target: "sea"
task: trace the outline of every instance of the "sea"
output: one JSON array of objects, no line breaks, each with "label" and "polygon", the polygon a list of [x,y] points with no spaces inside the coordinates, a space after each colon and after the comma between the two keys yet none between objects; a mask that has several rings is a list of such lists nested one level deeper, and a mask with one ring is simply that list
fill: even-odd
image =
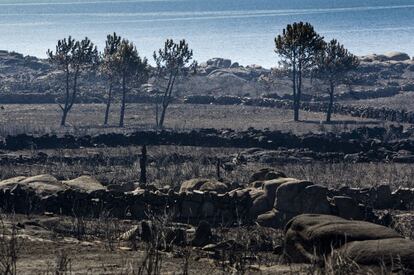
[{"label": "sea", "polygon": [[310,22],[320,34],[328,40],[335,38],[345,45],[353,54],[362,55],[400,50],[414,56],[414,0],[118,0],[0,0],[0,49],[18,52],[42,58],[46,57],[46,51],[55,47],[57,41],[70,35],[78,39],[88,37],[102,50],[107,34],[115,32],[135,43],[141,55],[147,57],[151,61],[153,51],[161,47],[167,38],[186,39],[194,52],[194,57],[199,63],[214,57],[229,58],[243,65],[257,64],[267,68],[277,65],[278,59],[274,51],[274,39],[287,24],[299,21]]}]

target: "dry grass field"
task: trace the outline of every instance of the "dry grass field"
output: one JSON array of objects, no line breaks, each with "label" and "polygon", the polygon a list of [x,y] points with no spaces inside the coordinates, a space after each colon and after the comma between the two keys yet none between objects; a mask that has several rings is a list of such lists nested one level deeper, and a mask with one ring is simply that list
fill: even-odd
[{"label": "dry grass field", "polygon": [[[105,185],[112,184],[119,184],[138,181],[140,168],[139,163],[140,147],[129,146],[117,148],[100,148],[80,149],[19,151],[12,153],[16,155],[34,156],[41,152],[47,153],[49,157],[58,156],[57,160],[46,164],[0,164],[0,178],[4,179],[22,175],[30,176],[40,174],[51,174],[62,179],[71,179],[83,175],[90,175],[96,178]],[[414,188],[412,177],[414,170],[414,164],[384,163],[327,163],[314,161],[309,163],[270,164],[277,170],[282,171],[288,176],[307,180],[333,188],[338,188],[342,186],[359,187],[370,187],[388,183],[394,190],[400,187]],[[148,166],[148,181],[159,187],[169,186],[173,188],[179,188],[180,184],[185,180],[198,177],[216,178],[216,159],[240,153],[244,149],[230,148],[211,148],[176,146],[148,146],[148,155],[150,162]],[[247,183],[251,174],[270,165],[257,162],[249,162],[245,164],[237,165],[233,171],[221,171],[224,180],[242,185]],[[59,160],[59,156],[68,158],[85,157],[81,160],[70,163]],[[111,158],[125,159],[124,163],[115,165],[109,162]],[[94,159],[97,155],[105,161],[97,163]]]},{"label": "dry grass field", "polygon": [[[341,131],[363,126],[377,125],[382,123],[373,120],[369,120],[340,115],[333,115],[333,124],[327,125],[323,124],[326,114],[301,111],[301,122],[293,122],[293,112],[289,110],[248,106],[226,106],[181,104],[179,105],[171,105],[168,110],[165,127],[173,129],[222,128],[230,128],[236,130],[244,130],[250,127],[258,129],[268,128],[273,130],[291,131],[298,134],[319,131]],[[9,134],[28,133],[42,134],[47,133],[72,133],[81,135],[108,132],[125,132],[140,129],[153,128],[155,123],[155,106],[150,104],[128,104],[126,112],[126,127],[122,129],[117,127],[119,112],[119,107],[114,105],[110,118],[110,126],[106,127],[102,126],[105,106],[101,104],[83,104],[75,105],[68,118],[68,126],[63,128],[59,126],[61,113],[57,105],[44,104],[16,105],[3,105],[4,109],[0,110],[0,135],[4,136]]]}]

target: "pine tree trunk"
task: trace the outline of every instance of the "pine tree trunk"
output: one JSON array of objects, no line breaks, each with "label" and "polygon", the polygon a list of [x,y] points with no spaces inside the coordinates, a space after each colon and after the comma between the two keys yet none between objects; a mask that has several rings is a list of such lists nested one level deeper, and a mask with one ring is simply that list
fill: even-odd
[{"label": "pine tree trunk", "polygon": [[294,105],[294,120],[295,122],[299,121],[299,105],[297,100],[295,100]]},{"label": "pine tree trunk", "polygon": [[162,110],[159,122],[159,127],[162,128],[163,128],[163,126],[165,118],[166,110],[168,105],[163,105],[162,108]]},{"label": "pine tree trunk", "polygon": [[104,125],[108,125],[109,114],[112,98],[112,83],[111,81],[108,93],[108,97],[106,107],[104,122]]},{"label": "pine tree trunk", "polygon": [[156,98],[155,114],[156,124],[156,128],[159,128],[159,107],[158,98]]},{"label": "pine tree trunk", "polygon": [[294,117],[294,121],[298,121],[298,117],[299,113],[297,111],[297,75],[296,68],[296,64],[294,61],[293,65],[292,76],[293,95],[293,101]]},{"label": "pine tree trunk", "polygon": [[66,66],[66,89],[65,102],[64,107],[61,107],[62,111],[61,126],[65,126],[66,124],[67,115],[69,111],[68,105],[69,106],[70,88],[70,74],[68,66]]},{"label": "pine tree trunk", "polygon": [[296,98],[295,111],[295,121],[299,121],[300,117],[299,118],[300,106],[301,98],[302,80],[302,67],[300,63],[299,64],[297,75],[297,82],[298,80],[297,86],[297,90],[296,94],[297,94]]},{"label": "pine tree trunk", "polygon": [[331,118],[333,105],[334,95],[334,87],[333,83],[330,83],[329,99],[329,103],[327,113],[326,122],[331,122]]},{"label": "pine tree trunk", "polygon": [[123,90],[122,97],[122,101],[120,114],[120,118],[119,127],[124,127],[124,119],[125,113],[126,89],[126,81],[125,76],[123,76],[122,81],[122,92]]},{"label": "pine tree trunk", "polygon": [[66,105],[63,111],[62,109],[63,114],[62,115],[61,124],[59,125],[64,126],[66,125],[66,123],[67,115],[69,111],[67,110]]}]

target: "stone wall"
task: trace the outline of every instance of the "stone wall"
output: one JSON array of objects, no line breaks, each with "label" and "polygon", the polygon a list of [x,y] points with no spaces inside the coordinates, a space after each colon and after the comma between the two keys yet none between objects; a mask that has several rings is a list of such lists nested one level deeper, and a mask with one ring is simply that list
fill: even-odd
[{"label": "stone wall", "polygon": [[[334,103],[333,109],[333,113],[352,116],[354,117],[367,118],[387,121],[414,124],[414,112],[410,111],[393,109],[382,107],[381,108],[365,106],[358,106],[346,105],[338,103]],[[202,96],[189,96],[185,98],[184,102],[190,104],[206,104],[229,105],[240,105],[279,108],[286,109],[293,109],[293,101],[286,99],[264,98],[256,98],[229,96],[222,97]],[[319,112],[326,112],[328,108],[328,103],[323,101],[309,102],[305,101],[301,103],[301,109],[306,111]]]},{"label": "stone wall", "polygon": [[[53,135],[33,136],[24,134],[6,137],[4,141],[0,142],[0,149],[12,151],[26,149],[47,149],[93,147],[109,147],[143,145],[168,145],[214,147],[249,148],[259,148],[272,150],[285,149],[303,149],[312,152],[314,159],[348,160],[353,162],[394,160],[400,162],[414,162],[414,140],[410,139],[410,134],[403,131],[403,127],[392,127],[388,129],[377,127],[370,128],[362,127],[349,132],[296,135],[279,131],[259,130],[251,129],[244,131],[205,129],[186,131],[174,131],[170,130],[156,131],[141,131],[128,134],[104,134],[93,136],[79,136],[67,135],[61,136]],[[402,149],[405,155],[399,154]]]},{"label": "stone wall", "polygon": [[229,187],[229,191],[220,193],[214,190],[214,186],[220,186],[214,181],[208,184],[210,191],[202,191],[197,188],[190,191],[175,192],[171,190],[143,189],[139,187],[131,192],[125,192],[109,190],[94,179],[86,176],[69,181],[59,181],[51,175],[42,175],[31,177],[18,177],[6,180],[0,182],[0,207],[4,212],[27,214],[38,214],[51,213],[71,216],[97,218],[104,214],[119,218],[142,220],[153,214],[158,215],[169,214],[173,220],[195,224],[202,220],[208,221],[212,224],[234,225],[240,222],[247,224],[257,221],[264,226],[282,227],[291,218],[297,215],[306,213],[325,214],[330,214],[350,219],[368,220],[383,223],[391,222],[375,215],[372,209],[389,209],[410,210],[414,209],[414,189],[401,188],[392,192],[389,186],[385,185],[365,189],[345,188],[334,190],[306,181],[289,178],[281,173],[268,169],[266,173],[260,172],[251,178],[256,181],[236,189]]},{"label": "stone wall", "polygon": [[[138,189],[132,192],[124,192],[109,190],[103,187],[92,190],[87,190],[90,180],[86,179],[85,189],[66,187],[64,182],[60,182],[49,175],[42,175],[30,178],[26,178],[22,182],[21,177],[0,182],[0,208],[7,213],[42,214],[46,212],[63,215],[99,218],[104,213],[116,218],[141,220],[147,219],[149,215],[162,215],[166,213],[172,216],[173,220],[197,224],[201,220],[206,220],[213,224],[222,224],[231,225],[238,221],[248,222],[248,214],[252,199],[247,194],[241,197],[231,196],[227,193],[223,194],[218,194],[214,192],[204,192],[198,191],[177,193],[170,190],[167,194],[157,190],[153,191]],[[82,177],[74,181],[83,182]],[[16,183],[11,184],[15,179]]]}]

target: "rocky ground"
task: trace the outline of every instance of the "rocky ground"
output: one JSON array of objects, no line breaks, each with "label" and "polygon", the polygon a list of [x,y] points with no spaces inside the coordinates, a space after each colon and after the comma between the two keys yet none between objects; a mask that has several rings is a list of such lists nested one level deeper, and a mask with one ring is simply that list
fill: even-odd
[{"label": "rocky ground", "polygon": [[198,178],[182,182],[178,191],[139,185],[131,192],[109,189],[91,177],[85,176],[67,181],[60,181],[48,174],[31,177],[17,177],[0,182],[2,208],[4,209],[0,231],[1,267],[17,268],[17,274],[192,274],[197,272],[217,274],[314,274],[382,274],[390,272],[394,274],[412,274],[414,266],[413,218],[412,205],[414,190],[402,189],[392,192],[388,186],[384,185],[368,189],[329,189],[309,182],[291,178],[271,169],[264,169],[252,174],[247,182],[237,187],[219,180]]}]

